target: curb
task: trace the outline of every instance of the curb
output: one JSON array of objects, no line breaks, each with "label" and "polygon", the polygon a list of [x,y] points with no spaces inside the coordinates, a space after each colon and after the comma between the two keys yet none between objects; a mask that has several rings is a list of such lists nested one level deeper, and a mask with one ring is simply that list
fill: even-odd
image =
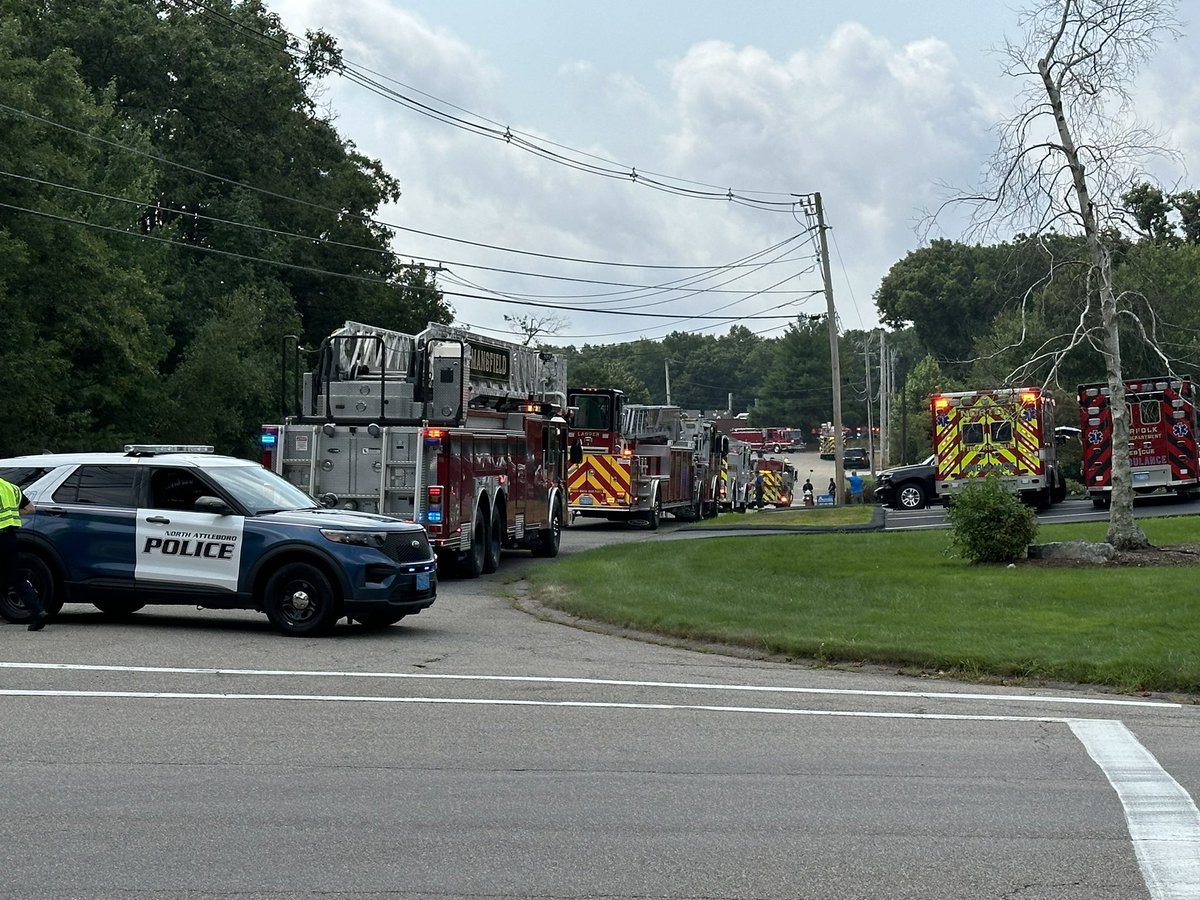
[{"label": "curb", "polygon": [[[716,533],[759,532],[830,533],[844,533],[878,531],[884,529],[886,522],[886,511],[884,507],[876,505],[872,511],[872,518],[869,523],[846,525],[772,525],[746,522],[704,526],[692,525],[683,525],[676,529],[674,533],[687,532]],[[762,514],[769,516],[776,511],[766,511]]]}]

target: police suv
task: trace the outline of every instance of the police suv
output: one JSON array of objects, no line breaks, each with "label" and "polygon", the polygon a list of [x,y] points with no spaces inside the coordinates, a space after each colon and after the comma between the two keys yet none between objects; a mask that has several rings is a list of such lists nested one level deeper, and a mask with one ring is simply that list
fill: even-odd
[{"label": "police suv", "polygon": [[[0,459],[0,477],[20,486],[37,510],[23,517],[19,533],[21,566],[53,617],[65,603],[89,602],[111,616],[127,615],[149,604],[193,605],[213,609],[253,609],[264,612],[275,627],[289,636],[327,635],[342,616],[372,627],[386,627],[433,604],[436,592],[436,559],[422,527],[390,517],[324,507],[291,483],[255,462],[211,454],[211,447],[128,445],[124,452],[51,454]],[[0,596],[0,615],[14,622],[30,617],[15,595]]]}]

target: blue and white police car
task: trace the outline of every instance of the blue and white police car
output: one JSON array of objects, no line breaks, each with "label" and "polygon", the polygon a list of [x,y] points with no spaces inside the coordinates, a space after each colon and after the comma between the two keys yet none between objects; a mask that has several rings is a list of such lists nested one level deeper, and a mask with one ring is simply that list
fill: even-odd
[{"label": "blue and white police car", "polygon": [[[261,610],[282,633],[298,636],[327,635],[342,616],[370,627],[385,627],[432,605],[437,592],[436,559],[422,527],[390,517],[325,507],[295,486],[256,462],[212,454],[209,447],[129,444],[123,452],[48,454],[0,459],[0,477],[20,486],[37,510],[23,517],[19,533],[21,566],[53,617],[65,603],[88,602],[112,616],[124,616],[150,604],[192,605],[213,609]],[[25,621],[30,615],[14,595],[0,596],[0,614],[11,621]]]}]

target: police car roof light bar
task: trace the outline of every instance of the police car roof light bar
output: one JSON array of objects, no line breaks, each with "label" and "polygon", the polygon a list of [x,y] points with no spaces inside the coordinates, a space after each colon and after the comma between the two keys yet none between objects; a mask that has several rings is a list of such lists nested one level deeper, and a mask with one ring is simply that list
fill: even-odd
[{"label": "police car roof light bar", "polygon": [[214,447],[210,445],[160,444],[128,444],[123,446],[126,454],[132,456],[148,456],[166,453],[214,453]]}]

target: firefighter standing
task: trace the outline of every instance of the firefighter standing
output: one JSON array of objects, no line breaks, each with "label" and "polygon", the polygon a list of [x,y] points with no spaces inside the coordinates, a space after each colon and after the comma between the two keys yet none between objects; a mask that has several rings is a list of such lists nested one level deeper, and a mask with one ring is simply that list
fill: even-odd
[{"label": "firefighter standing", "polygon": [[33,513],[35,508],[19,487],[0,478],[0,589],[17,595],[31,615],[28,631],[40,631],[45,625],[48,615],[37,593],[27,579],[18,571],[17,530],[20,526],[20,513]]}]

